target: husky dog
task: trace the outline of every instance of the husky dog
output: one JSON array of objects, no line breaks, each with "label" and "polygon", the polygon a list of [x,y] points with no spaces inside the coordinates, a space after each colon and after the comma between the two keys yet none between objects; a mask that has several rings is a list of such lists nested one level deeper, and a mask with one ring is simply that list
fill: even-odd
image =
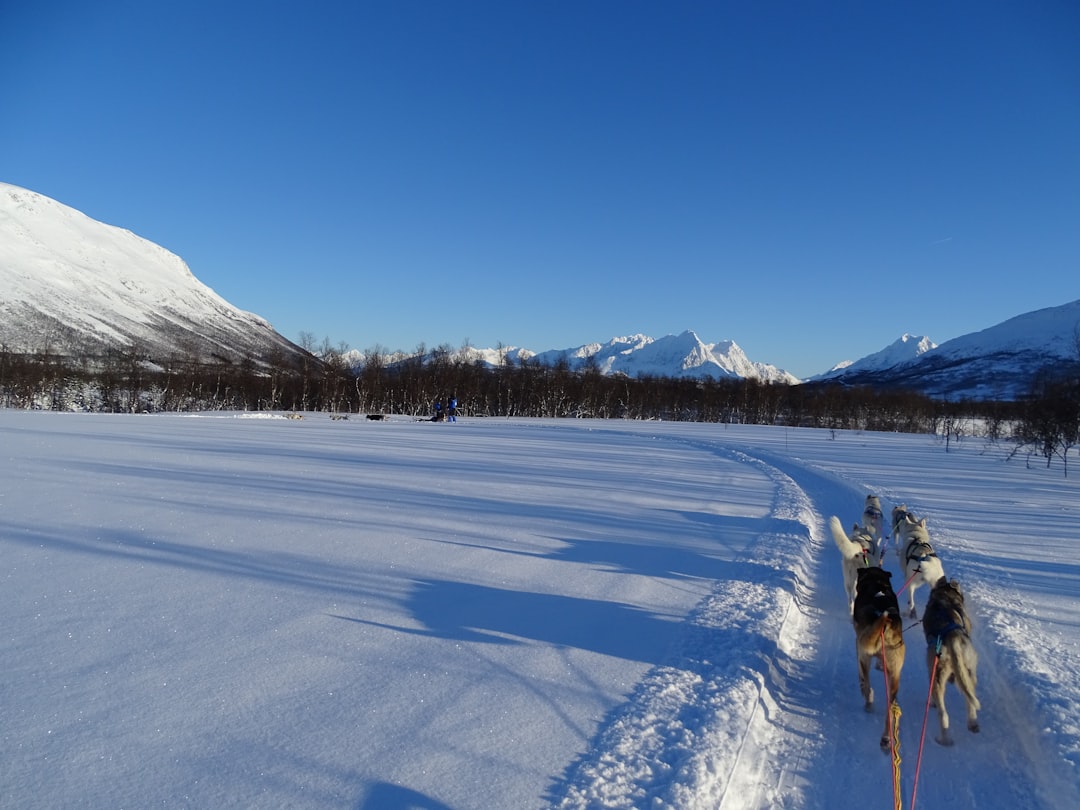
[{"label": "husky dog", "polygon": [[898,545],[900,541],[900,535],[907,518],[910,517],[914,519],[915,515],[907,508],[906,503],[892,508],[891,515],[892,532],[897,541]]},{"label": "husky dog", "polygon": [[880,500],[878,496],[874,495],[866,495],[865,502],[862,518],[863,524],[865,527],[874,531],[878,543],[880,544],[884,537],[883,528],[883,514]]},{"label": "husky dog", "polygon": [[937,741],[946,746],[954,744],[949,732],[949,718],[945,703],[946,683],[953,682],[965,698],[967,709],[967,727],[972,732],[980,732],[977,713],[981,706],[975,694],[977,682],[976,670],[978,657],[970,638],[971,622],[964,609],[964,598],[959,584],[956,580],[948,581],[943,575],[933,587],[923,617],[923,625],[928,645],[927,654],[927,666],[934,680],[931,686],[932,700],[938,711],[940,731]]},{"label": "husky dog", "polygon": [[901,672],[905,657],[905,649],[902,624],[897,598],[891,584],[891,573],[877,567],[858,568],[855,603],[853,612],[860,688],[868,712],[873,711],[874,693],[870,683],[870,666],[872,658],[878,658],[883,665],[888,690],[885,725],[880,742],[882,749],[889,748],[889,730],[892,706],[896,701]]},{"label": "husky dog", "polygon": [[893,527],[897,554],[908,590],[909,602],[908,616],[913,617],[917,615],[914,597],[915,590],[921,583],[932,587],[945,574],[942,564],[930,542],[926,518],[916,519],[914,515],[902,506],[893,509]]},{"label": "husky dog", "polygon": [[829,520],[829,527],[835,543],[842,555],[845,589],[849,602],[849,609],[853,609],[856,593],[857,571],[863,567],[879,564],[877,543],[872,531],[855,523],[851,536],[846,534],[838,517],[832,516]]}]

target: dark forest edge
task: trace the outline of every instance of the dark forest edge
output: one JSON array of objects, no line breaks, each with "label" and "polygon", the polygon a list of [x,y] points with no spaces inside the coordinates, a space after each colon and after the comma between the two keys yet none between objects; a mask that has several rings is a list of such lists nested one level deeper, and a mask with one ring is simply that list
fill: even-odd
[{"label": "dark forest edge", "polygon": [[933,434],[941,437],[946,449],[969,437],[1015,442],[1014,454],[1062,461],[1066,476],[1070,451],[1080,445],[1080,369],[1076,365],[1040,374],[1033,380],[1029,395],[1016,402],[932,399],[913,391],[810,383],[792,386],[749,379],[698,380],[690,378],[606,375],[594,367],[575,372],[565,363],[546,365],[526,360],[492,367],[481,362],[461,362],[445,350],[422,351],[390,364],[381,353],[368,353],[360,366],[351,367],[340,352],[329,351],[299,359],[271,358],[270,362],[184,359],[155,362],[135,351],[116,351],[102,357],[77,359],[47,352],[17,354],[0,346],[0,407],[63,411],[144,413],[211,411],[276,411],[429,416],[436,401],[456,398],[462,416],[625,419],[749,424]]}]

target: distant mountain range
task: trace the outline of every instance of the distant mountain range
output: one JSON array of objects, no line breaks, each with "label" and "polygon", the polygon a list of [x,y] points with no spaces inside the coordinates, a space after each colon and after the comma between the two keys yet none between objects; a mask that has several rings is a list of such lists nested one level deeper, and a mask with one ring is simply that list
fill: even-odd
[{"label": "distant mountain range", "polygon": [[539,352],[518,348],[500,350],[486,349],[465,349],[460,352],[466,360],[479,359],[493,367],[501,364],[503,356],[512,361],[528,360],[546,365],[554,365],[564,362],[571,369],[577,371],[592,367],[604,374],[621,374],[632,377],[656,376],[725,379],[750,378],[789,384],[799,383],[798,378],[772,365],[752,362],[734,341],[704,344],[694,332],[689,330],[679,335],[671,335],[656,339],[640,334],[627,337],[614,337],[606,343],[593,343],[574,348]]},{"label": "distant mountain range", "polygon": [[[93,356],[120,349],[156,358],[173,357],[251,359],[261,363],[295,360],[311,356],[276,332],[262,317],[237,309],[200,282],[178,256],[128,231],[107,225],[35,192],[0,182],[0,349],[31,353],[46,350],[62,355]],[[572,370],[591,368],[604,374],[725,379],[746,378],[785,384],[810,383],[902,387],[945,398],[1013,399],[1026,393],[1033,375],[1045,367],[1080,362],[1080,300],[1065,305],[1023,314],[987,329],[935,345],[929,338],[906,335],[878,352],[803,381],[772,365],[751,361],[734,341],[704,343],[693,330],[656,339],[640,334],[572,348],[535,352],[522,348],[461,350],[469,363],[477,359],[494,367],[505,361],[529,360],[549,365],[564,363]],[[362,363],[360,352],[345,359]]]},{"label": "distant mountain range", "polygon": [[[575,348],[534,353],[521,349],[503,351],[512,361],[525,356],[549,364],[565,360],[571,369],[579,370],[592,364],[604,373],[621,373],[630,376],[680,376],[700,378],[751,378],[778,383],[839,384],[911,389],[936,398],[1015,399],[1027,393],[1034,375],[1045,369],[1080,363],[1080,300],[1018,316],[995,326],[936,345],[929,337],[905,334],[886,348],[853,362],[841,363],[824,373],[802,381],[775,366],[750,361],[734,341],[704,344],[693,331],[654,340],[642,335],[614,339],[604,344],[594,343]],[[491,350],[469,350],[491,365],[498,365],[498,355]]]}]

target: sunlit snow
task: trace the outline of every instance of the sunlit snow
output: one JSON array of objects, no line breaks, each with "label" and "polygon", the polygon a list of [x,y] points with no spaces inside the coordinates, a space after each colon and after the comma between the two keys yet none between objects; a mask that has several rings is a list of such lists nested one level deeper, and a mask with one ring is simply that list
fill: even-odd
[{"label": "sunlit snow", "polygon": [[918,808],[1058,808],[1080,806],[1080,569],[1079,480],[971,438],[949,449],[930,436],[676,423],[462,418],[458,423],[335,421],[316,413],[299,420],[222,415],[101,415],[0,411],[0,502],[5,622],[0,638],[0,807],[515,808],[820,808],[893,806],[892,761],[877,748],[883,708],[863,712],[838,554],[823,524],[832,513],[855,522],[869,491],[926,517],[947,573],[963,582],[975,620],[982,732],[966,732],[960,697],[949,688],[956,746],[935,744],[933,715],[914,784],[928,684],[922,628],[911,626],[901,688],[901,794],[905,808],[916,786]]}]

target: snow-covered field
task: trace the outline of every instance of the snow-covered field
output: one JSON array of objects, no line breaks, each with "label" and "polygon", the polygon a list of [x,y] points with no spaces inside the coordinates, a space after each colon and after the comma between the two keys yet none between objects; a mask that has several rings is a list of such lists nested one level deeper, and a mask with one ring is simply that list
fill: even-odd
[{"label": "snow-covered field", "polygon": [[830,514],[855,522],[870,491],[925,516],[947,573],[964,583],[976,624],[982,733],[966,731],[961,697],[949,687],[955,747],[935,744],[933,714],[918,759],[928,684],[922,628],[910,628],[901,691],[901,804],[924,808],[1080,808],[1080,480],[971,439],[948,453],[932,437],[676,423],[464,419],[455,424],[229,416],[89,415],[0,411],[0,539],[3,622],[0,632],[0,806],[7,808],[543,808],[821,808],[894,806],[893,764],[877,747],[884,707],[864,713],[837,551],[824,524]]}]

